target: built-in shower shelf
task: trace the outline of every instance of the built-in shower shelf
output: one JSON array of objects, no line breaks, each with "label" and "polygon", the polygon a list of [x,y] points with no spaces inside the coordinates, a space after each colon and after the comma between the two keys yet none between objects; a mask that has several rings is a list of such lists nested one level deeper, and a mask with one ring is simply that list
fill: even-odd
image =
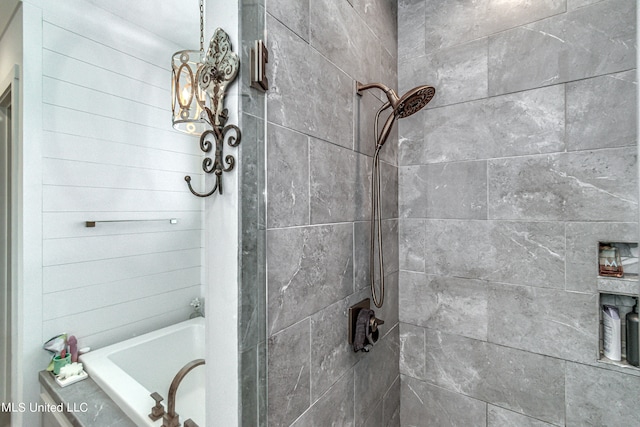
[{"label": "built-in shower shelf", "polygon": [[101,220],[85,221],[85,226],[91,228],[96,227],[100,223],[120,223],[143,222],[168,222],[171,224],[178,224],[178,218],[169,218],[167,219],[135,219],[113,220]]},{"label": "built-in shower shelf", "polygon": [[602,363],[608,365],[612,365],[620,368],[629,369],[637,371],[640,371],[640,368],[632,365],[627,362],[625,358],[621,361],[616,361],[609,359],[601,352],[600,357],[597,361],[598,363]]},{"label": "built-in shower shelf", "polygon": [[[621,293],[608,291],[605,292],[599,291],[599,302],[598,306],[599,316],[599,328],[598,357],[597,362],[607,365],[636,371],[640,371],[640,367],[635,366],[628,363],[626,358],[628,350],[626,336],[626,314],[632,311],[632,307],[638,302],[638,294],[625,292]],[[607,358],[604,354],[604,325],[602,309],[603,304],[613,305],[617,307],[620,313],[620,334],[621,360],[619,361]],[[614,279],[619,282],[622,279]],[[638,284],[637,280],[632,283]],[[604,279],[602,276],[597,279]]]},{"label": "built-in shower shelf", "polygon": [[635,296],[640,295],[640,283],[637,275],[625,274],[625,276],[621,278],[598,276],[597,279],[597,288],[600,292]]},{"label": "built-in shower shelf", "polygon": [[[627,356],[631,354],[638,354],[636,344],[627,345],[627,339],[633,340],[627,334],[627,314],[632,312],[640,297],[640,284],[638,275],[640,263],[637,243],[606,241],[598,244],[598,258],[596,262],[598,274],[596,278],[598,295],[598,320],[599,325],[597,362],[615,370],[640,372],[640,367],[630,364],[627,360]],[[611,352],[608,356],[620,357],[621,360],[613,360],[605,356],[604,345],[605,335],[610,336],[612,343]],[[614,320],[602,312],[604,306],[612,308],[619,319]],[[608,327],[605,327],[605,317],[609,319]]]}]

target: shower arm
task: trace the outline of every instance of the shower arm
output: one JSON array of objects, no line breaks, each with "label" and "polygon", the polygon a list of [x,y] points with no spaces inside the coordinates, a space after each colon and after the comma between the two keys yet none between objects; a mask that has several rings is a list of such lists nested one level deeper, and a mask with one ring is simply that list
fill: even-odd
[{"label": "shower arm", "polygon": [[[363,97],[363,91],[375,88],[379,89],[385,92],[389,101],[383,104],[376,114],[376,123],[377,123],[380,115],[383,111],[391,107],[395,108],[395,106],[399,100],[395,92],[395,91],[380,83],[373,83],[364,85],[356,81],[356,94]],[[380,133],[375,135],[377,147],[382,147],[386,141],[395,120],[396,115],[394,110],[387,119]]]},{"label": "shower arm", "polygon": [[385,94],[390,102],[391,106],[395,107],[399,101],[399,97],[394,90],[383,84],[379,83],[375,83],[363,84],[359,82],[356,82],[356,93],[361,96],[363,95],[362,92],[371,89],[376,88],[382,90]]}]

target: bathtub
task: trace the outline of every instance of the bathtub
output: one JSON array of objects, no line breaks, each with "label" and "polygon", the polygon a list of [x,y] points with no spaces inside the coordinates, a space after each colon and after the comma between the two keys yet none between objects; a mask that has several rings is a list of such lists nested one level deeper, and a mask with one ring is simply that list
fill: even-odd
[{"label": "bathtub", "polygon": [[[162,419],[153,422],[148,416],[155,401],[149,396],[153,392],[157,392],[164,397],[163,406],[168,410],[168,395],[169,387],[175,375],[184,365],[193,360],[205,357],[205,335],[204,318],[199,317],[124,341],[81,355],[80,360],[91,377],[122,409],[138,426],[162,426]],[[189,417],[201,427],[205,427],[205,366],[201,365],[195,368],[184,377],[177,391],[175,409],[179,416],[182,425]]]}]

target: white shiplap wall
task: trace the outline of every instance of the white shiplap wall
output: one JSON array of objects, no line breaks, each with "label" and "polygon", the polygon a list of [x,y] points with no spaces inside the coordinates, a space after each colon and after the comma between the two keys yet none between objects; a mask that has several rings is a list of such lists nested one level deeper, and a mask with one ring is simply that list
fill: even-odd
[{"label": "white shiplap wall", "polygon": [[[190,194],[183,179],[186,174],[193,175],[197,188],[202,188],[201,158],[197,139],[172,131],[170,120],[170,60],[172,53],[185,47],[177,46],[89,3],[73,1],[56,2],[58,7],[43,6],[43,173],[43,340],[62,332],[76,334],[81,346],[98,347],[186,319],[190,311],[189,301],[202,294],[203,270],[203,201]],[[178,218],[178,224],[172,225],[167,221],[98,224],[96,228],[85,228],[84,220],[163,219]]]}]

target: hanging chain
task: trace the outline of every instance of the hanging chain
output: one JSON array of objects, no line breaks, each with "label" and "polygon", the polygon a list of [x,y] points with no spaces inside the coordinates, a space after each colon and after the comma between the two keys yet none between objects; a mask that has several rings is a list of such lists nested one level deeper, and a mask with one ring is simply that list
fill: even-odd
[{"label": "hanging chain", "polygon": [[204,8],[203,1],[205,0],[200,0],[200,4],[199,2],[200,8],[200,51],[204,53]]}]

